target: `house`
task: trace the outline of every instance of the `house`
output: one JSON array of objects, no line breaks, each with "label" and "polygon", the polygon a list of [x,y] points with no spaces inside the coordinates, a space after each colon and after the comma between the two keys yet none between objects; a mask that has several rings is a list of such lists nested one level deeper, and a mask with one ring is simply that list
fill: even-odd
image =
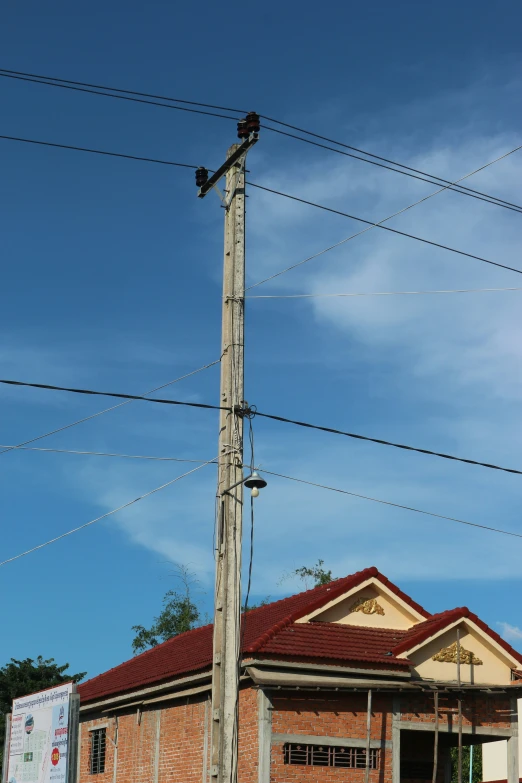
[{"label": "house", "polygon": [[[239,704],[239,783],[286,783],[308,781],[390,783],[432,781],[436,756],[435,778],[438,783],[450,783],[450,747],[464,745],[503,742],[508,783],[518,783],[518,729],[516,701],[522,694],[522,656],[466,607],[430,614],[373,567],[352,575],[250,611],[245,618]],[[204,783],[210,780],[209,758],[211,711],[212,626],[205,626],[178,636],[80,685],[81,708],[79,782],[116,783]]]}]

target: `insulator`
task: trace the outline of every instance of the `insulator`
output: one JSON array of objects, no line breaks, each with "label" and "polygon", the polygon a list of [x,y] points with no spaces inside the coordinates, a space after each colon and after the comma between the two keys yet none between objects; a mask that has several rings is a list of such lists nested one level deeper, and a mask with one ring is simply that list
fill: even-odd
[{"label": "insulator", "polygon": [[258,133],[260,130],[260,119],[259,115],[255,112],[249,112],[246,117],[246,122],[248,133]]},{"label": "insulator", "polygon": [[249,134],[249,131],[247,125],[247,121],[245,119],[238,121],[237,128],[237,134],[239,139],[241,139],[248,138]]},{"label": "insulator", "polygon": [[208,170],[203,167],[199,167],[195,173],[196,184],[199,188],[206,184],[208,177]]}]

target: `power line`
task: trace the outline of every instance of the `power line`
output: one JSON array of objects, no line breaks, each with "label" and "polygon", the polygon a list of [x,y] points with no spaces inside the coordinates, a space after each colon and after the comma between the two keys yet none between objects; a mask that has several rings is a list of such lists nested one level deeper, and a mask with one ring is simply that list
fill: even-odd
[{"label": "power line", "polygon": [[517,533],[459,519],[405,505],[352,492],[338,488],[309,481],[278,473],[262,468],[263,473],[283,478],[292,481],[335,492],[393,507],[453,522],[486,530],[518,538],[522,538],[522,534]]},{"label": "power line", "polygon": [[[111,411],[129,404],[132,400],[128,400],[83,418],[23,442],[15,446],[5,447],[3,451],[0,451],[0,455],[16,449],[19,449],[37,441],[71,428],[85,422]],[[220,363],[221,359],[218,359],[171,381],[145,392],[144,396],[148,395],[179,382],[213,366]]]},{"label": "power line", "polygon": [[60,540],[100,521],[150,496],[199,470],[209,464],[215,463],[217,458],[214,458],[169,481],[150,491],[92,520],[32,548],[12,557],[0,562],[0,567],[21,558]]},{"label": "power line", "polygon": [[[153,100],[136,101],[136,97],[126,99],[142,103],[183,110],[183,107],[153,102],[158,100],[232,112],[243,115],[246,110],[176,98],[160,95],[60,78],[5,69],[0,69],[0,76],[69,89],[76,89],[80,91],[116,98],[121,98],[125,96],[136,96]],[[381,166],[401,174],[412,172],[422,176],[417,178],[432,177],[428,181],[437,180],[442,183],[451,184],[448,180],[385,158],[353,146],[342,143],[265,115],[259,115],[265,120],[291,129],[367,156],[399,167],[406,170],[402,171],[386,166]],[[456,192],[467,191],[462,195],[472,195],[500,206],[505,205],[512,208],[516,211],[521,211],[522,207],[500,198],[460,185]],[[268,126],[264,126],[266,130],[272,131],[306,143],[314,143],[307,139]],[[239,118],[205,112],[195,112],[232,120]],[[347,154],[338,149],[315,143],[317,146],[342,154]],[[354,155],[349,156],[374,165],[383,165]],[[114,95],[119,92],[123,95]]]},{"label": "power line", "polygon": [[322,431],[347,437],[363,441],[371,442],[400,449],[429,455],[451,460],[502,471],[515,474],[522,475],[522,471],[514,469],[507,468],[492,464],[464,458],[448,454],[411,446],[399,443],[371,437],[327,427],[308,423],[256,411],[255,415],[260,417],[291,424],[310,429]]},{"label": "power line", "polygon": [[[357,217],[326,206],[322,205],[251,182],[248,182],[252,187],[315,207],[347,218],[403,236],[480,261],[502,268],[522,274],[521,270],[493,261],[429,240]],[[105,151],[41,141],[25,138],[0,135],[0,139],[4,139],[46,146],[124,158],[167,165],[180,166],[191,168],[198,168],[190,164],[181,164],[163,160],[127,155]],[[359,232],[350,237],[276,274],[245,289],[248,290],[288,271],[328,251],[364,232]]]},{"label": "power line", "polygon": [[[515,474],[522,475],[522,471],[492,464],[416,447],[332,428],[299,421],[284,417],[252,410],[255,416],[290,424],[306,428],[344,436],[355,439],[438,457],[464,463]],[[148,397],[143,396],[90,390],[10,380],[0,379],[0,383],[12,385],[81,394],[107,396],[170,405],[194,407],[203,409],[231,411],[230,407]]]},{"label": "power line", "polygon": [[[451,185],[450,181],[433,174],[414,168],[361,149],[329,138],[267,116],[260,114],[261,118],[308,135],[337,145],[344,148],[352,150],[392,165],[438,180],[443,183]],[[521,210],[521,206],[500,198],[463,186],[459,186],[464,190],[508,205]],[[303,141],[307,141],[298,137],[292,137]]]},{"label": "power line", "polygon": [[[382,224],[426,201],[448,189],[451,186],[447,185],[391,214],[385,218],[375,223],[371,223],[368,227],[306,258],[272,275],[257,283],[250,286],[244,290],[248,290],[271,280],[295,268],[336,248],[361,235],[366,233],[376,227],[383,227]],[[468,178],[510,155],[522,148],[519,146],[474,170],[462,176],[452,184],[456,184],[461,181]]]},{"label": "power line", "polygon": [[208,404],[148,397],[141,395],[135,395],[120,393],[106,392],[94,390],[58,386],[54,385],[33,383],[6,379],[0,379],[0,383],[17,386],[37,388],[46,390],[61,391],[78,394],[100,396],[106,396],[125,399],[130,401],[133,400],[144,401],[179,406],[185,406],[203,409],[231,411],[230,407],[217,406]]},{"label": "power line", "polygon": [[[386,226],[376,223],[314,202],[270,188],[249,181],[249,186],[283,197],[335,214],[378,228],[390,232],[439,248],[498,267],[502,268],[522,274],[522,270],[518,269],[496,262],[429,240]],[[303,261],[267,279],[245,289],[248,290],[291,269],[306,262]],[[305,260],[307,261],[328,251],[325,250]],[[337,244],[337,246],[359,234],[357,234]]]},{"label": "power line", "polygon": [[509,288],[488,288],[466,289],[433,290],[411,291],[406,291],[351,293],[333,293],[301,294],[267,295],[248,295],[244,297],[247,299],[291,299],[314,298],[356,297],[392,296],[403,295],[441,294],[464,293],[489,292],[521,291],[522,287],[511,287]]},{"label": "power line", "polygon": [[103,96],[142,104],[146,104],[196,114],[216,117],[236,121],[240,118],[237,117],[220,114],[199,109],[195,109],[171,104],[160,103],[152,100],[148,100],[128,95],[121,95],[113,94],[99,90],[95,90],[67,84],[59,84],[41,79],[30,78],[23,76],[18,76],[4,72],[0,72],[0,77],[61,88],[79,92]]},{"label": "power line", "polygon": [[[332,147],[273,128],[267,127],[267,129],[280,134],[347,157],[365,162],[375,166],[419,180],[440,186],[441,183],[429,178],[412,174],[407,171],[403,171],[381,163],[363,158],[359,156],[336,149]],[[522,207],[515,205],[510,205],[487,195],[482,196],[466,190],[461,190],[459,186],[455,188],[456,182],[450,182],[443,189],[448,189],[461,195],[471,197],[515,212],[522,213]]]},{"label": "power line", "polygon": [[25,138],[6,135],[0,135],[0,139],[9,140],[37,145],[91,153],[100,155],[127,159],[184,168],[197,169],[195,165],[170,161],[126,154],[76,146]]},{"label": "power line", "polygon": [[49,453],[69,454],[87,456],[96,456],[142,460],[160,461],[188,463],[195,463],[199,464],[204,462],[203,460],[157,456],[145,455],[132,455],[120,453],[112,453],[92,451],[63,449],[14,446],[4,446],[0,445],[0,448],[4,448],[7,450],[17,449],[23,451],[29,451]]},{"label": "power line", "polygon": [[155,99],[180,103],[202,107],[245,114],[245,110],[234,108],[221,106],[199,102],[153,94],[102,85],[93,84],[50,76],[35,74],[0,68],[0,75],[6,75],[10,74],[32,78],[40,80],[46,80],[79,86],[93,88],[97,90],[106,90]]}]

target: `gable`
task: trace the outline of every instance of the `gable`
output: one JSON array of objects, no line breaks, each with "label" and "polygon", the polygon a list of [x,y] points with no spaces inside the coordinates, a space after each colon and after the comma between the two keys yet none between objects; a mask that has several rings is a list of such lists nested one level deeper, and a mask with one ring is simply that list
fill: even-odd
[{"label": "gable", "polygon": [[417,609],[415,605],[391,590],[377,578],[371,577],[361,584],[338,596],[320,608],[301,618],[296,622],[324,622],[373,628],[385,628],[401,630],[406,630],[425,619]]},{"label": "gable", "polygon": [[462,683],[477,684],[509,684],[512,679],[512,670],[517,661],[472,621],[468,619],[462,619],[405,653],[412,664],[413,670],[418,677],[439,681],[457,681],[457,628],[460,634],[460,679]]}]

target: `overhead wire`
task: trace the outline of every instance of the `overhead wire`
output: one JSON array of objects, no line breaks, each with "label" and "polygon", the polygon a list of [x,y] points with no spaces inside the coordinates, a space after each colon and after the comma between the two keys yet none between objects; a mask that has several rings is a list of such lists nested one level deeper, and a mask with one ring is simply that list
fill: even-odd
[{"label": "overhead wire", "polygon": [[[468,253],[464,251],[385,226],[353,215],[288,194],[267,187],[257,183],[249,182],[250,186],[283,197],[332,213],[375,227],[436,247],[502,268],[522,274],[522,270],[518,269]],[[0,139],[4,139],[33,144],[38,144],[46,146],[98,154],[166,165],[180,165],[195,169],[196,167],[190,164],[179,164],[168,161],[128,155],[105,151],[47,142],[19,137],[0,135]],[[244,290],[249,290],[327,252],[364,232],[359,232],[349,237],[266,279],[250,286]]]},{"label": "overhead wire", "polygon": [[[261,118],[274,123],[322,140],[341,147],[352,150],[376,159],[424,176],[433,178],[447,185],[450,181],[438,176],[406,165],[353,146],[346,144],[298,127],[282,121],[260,114]],[[520,210],[521,206],[505,200],[465,186],[458,186],[463,190],[491,199],[516,208]],[[288,134],[287,135],[302,141],[308,141]]]},{"label": "overhead wire", "polygon": [[16,555],[6,559],[0,563],[0,567],[19,559],[56,542],[62,539],[88,527],[152,495],[169,486],[194,473],[209,464],[215,463],[216,457],[204,463],[157,487],[152,490],[137,497],[104,514],[45,542]]},{"label": "overhead wire", "polygon": [[[417,447],[342,430],[292,419],[278,415],[261,412],[256,408],[252,415],[271,420],[294,425],[305,428],[343,436],[358,440],[364,441],[424,454],[454,461],[515,474],[522,475],[522,471],[493,464]],[[192,407],[202,409],[232,411],[232,407],[189,402],[110,392],[106,392],[18,381],[0,379],[0,383],[12,385],[81,394],[105,396],[143,401],[151,403]]]},{"label": "overhead wire", "polygon": [[[373,228],[374,227],[436,247],[476,260],[517,273],[522,274],[522,270],[469,253],[452,247],[383,225],[381,221],[376,223],[333,208],[323,205],[249,181],[250,186],[321,210],[357,221],[368,225]],[[344,240],[282,271],[248,287],[244,290],[249,290],[254,287],[274,278],[326,252],[365,232],[359,232]]]},{"label": "overhead wire", "polygon": [[15,75],[4,72],[0,72],[0,77],[9,78],[21,81],[56,87],[84,93],[98,95],[136,103],[151,105],[195,114],[218,117],[219,118],[237,121],[238,117],[220,114],[199,109],[189,108],[185,106],[177,106],[173,104],[161,103],[156,101],[135,97],[128,95],[120,95],[107,92],[100,90],[89,89],[84,87],[69,85],[64,83],[60,84],[42,79],[38,79]]},{"label": "overhead wire", "polygon": [[522,291],[522,287],[509,287],[507,288],[487,288],[465,289],[428,290],[412,291],[371,292],[326,293],[285,294],[277,295],[248,295],[244,297],[247,299],[291,299],[314,298],[351,297],[395,296],[400,295],[450,294],[459,293],[495,292],[518,291]]},{"label": "overhead wire", "polygon": [[[307,139],[273,128],[263,127],[274,132],[341,155],[354,159],[410,177],[431,184],[440,185],[441,183],[432,178],[421,176],[397,169],[387,165],[363,158],[359,156]],[[514,204],[510,205],[502,202],[494,197],[480,195],[454,187],[460,180],[455,182],[451,182],[442,189],[445,190],[450,190],[461,195],[473,198],[522,214],[522,207]]]},{"label": "overhead wire", "polygon": [[519,538],[522,538],[522,534],[472,522],[465,520],[436,513],[378,498],[373,497],[318,483],[309,481],[302,479],[268,470],[263,467],[262,469],[263,473],[275,476],[303,484],[366,500],[412,512],[418,513],[432,517],[449,521],[493,532]]},{"label": "overhead wire", "polygon": [[37,145],[90,153],[111,157],[121,158],[176,167],[180,167],[194,169],[198,169],[195,165],[165,160],[133,155],[82,147],[74,145],[69,145],[32,139],[21,137],[6,135],[0,135],[0,139],[32,144]]},{"label": "overhead wire", "polygon": [[[30,444],[73,427],[109,412],[129,404],[132,400],[128,400],[95,413],[35,437],[22,442],[14,446],[2,447],[4,450],[0,451],[0,455],[18,449],[20,449]],[[170,386],[209,368],[221,362],[221,358],[196,369],[162,385],[155,387],[144,394],[145,397],[162,389]]]},{"label": "overhead wire", "polygon": [[119,453],[64,449],[34,447],[16,446],[8,446],[0,445],[0,448],[11,449],[17,449],[23,451],[29,451],[47,453],[69,454],[85,456],[95,456],[141,460],[162,461],[170,462],[193,463],[199,464],[205,462],[204,460],[171,457],[167,456],[140,455]]},{"label": "overhead wire", "polygon": [[[370,223],[368,227],[312,255],[303,260],[248,287],[245,290],[256,287],[269,281],[287,272],[344,244],[353,239],[366,233],[376,227],[385,228],[382,224],[399,215],[430,199],[448,189],[451,185],[446,185],[399,210],[395,212],[383,219],[375,223]],[[487,168],[521,149],[522,149],[522,144],[491,161],[467,173],[450,184],[456,184]]]},{"label": "overhead wire", "polygon": [[[245,110],[160,95],[61,78],[17,71],[9,69],[0,69],[0,76],[47,85],[118,98],[125,96],[136,96],[153,100],[135,101],[170,108],[184,109],[180,106],[172,106],[168,103],[175,103],[214,109],[241,114],[246,114]],[[404,171],[386,166],[381,166],[397,173],[404,174],[411,172],[422,176],[417,178],[432,177],[431,181],[435,180],[448,184],[448,180],[347,144],[329,138],[274,118],[261,114],[260,117],[270,122],[321,140],[345,149],[349,149],[375,159],[398,167]],[[499,197],[493,196],[474,189],[459,185],[457,192],[468,191],[463,195],[472,195],[500,206],[505,205],[518,211],[522,211],[522,207]],[[264,129],[307,143],[314,143],[318,146],[342,154],[347,154],[340,150],[317,143],[264,124]],[[196,112],[231,120],[239,119],[225,115],[219,115],[208,112]],[[352,157],[374,165],[380,165],[371,160],[352,155]],[[154,103],[155,100],[166,101],[167,103]]]},{"label": "overhead wire", "polygon": [[424,454],[450,460],[515,474],[522,475],[522,471],[518,470],[456,456],[445,453],[421,448],[377,438],[367,436],[334,428],[312,424],[274,415],[256,411],[256,416],[294,425],[309,429],[317,430],[347,437],[358,440],[369,442],[400,449]]}]

